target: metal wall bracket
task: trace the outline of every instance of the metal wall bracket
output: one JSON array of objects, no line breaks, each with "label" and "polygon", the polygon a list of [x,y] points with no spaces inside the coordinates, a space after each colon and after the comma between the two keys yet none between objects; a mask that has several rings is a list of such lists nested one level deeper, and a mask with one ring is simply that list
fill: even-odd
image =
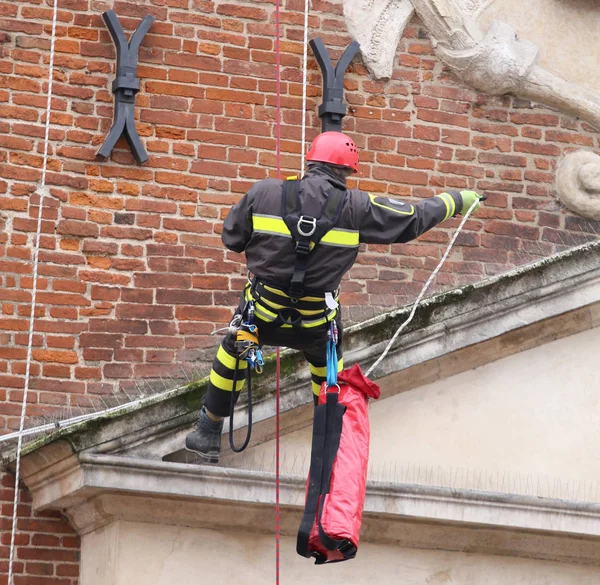
[{"label": "metal wall bracket", "polygon": [[319,37],[309,42],[323,76],[323,101],[319,107],[318,114],[322,122],[322,132],[329,131],[342,131],[342,119],[346,115],[347,109],[343,101],[344,75],[347,68],[360,48],[360,44],[355,40],[347,47],[334,68],[331,61],[327,50],[323,42]]},{"label": "metal wall bracket", "polygon": [[117,58],[116,77],[112,84],[112,91],[115,95],[114,120],[110,131],[103,144],[97,153],[98,158],[107,159],[118,140],[124,134],[137,163],[142,164],[148,160],[148,155],[135,127],[134,119],[135,97],[140,88],[140,81],[136,74],[139,48],[142,40],[155,20],[152,15],[146,15],[128,41],[115,11],[111,9],[102,14],[117,50]]}]

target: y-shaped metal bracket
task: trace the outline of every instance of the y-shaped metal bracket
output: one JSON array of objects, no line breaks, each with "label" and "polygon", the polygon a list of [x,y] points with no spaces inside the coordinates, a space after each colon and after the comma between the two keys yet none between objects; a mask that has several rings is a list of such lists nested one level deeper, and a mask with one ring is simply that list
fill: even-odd
[{"label": "y-shaped metal bracket", "polygon": [[344,76],[346,70],[361,46],[357,41],[353,41],[345,50],[334,69],[325,45],[319,37],[309,43],[322,72],[323,78],[323,102],[319,107],[318,114],[322,121],[322,131],[342,131],[342,118],[346,115],[346,106],[343,102]]},{"label": "y-shaped metal bracket", "polygon": [[152,15],[147,15],[142,21],[133,34],[128,43],[123,29],[115,12],[111,9],[102,15],[117,49],[117,58],[116,77],[112,84],[112,90],[115,95],[114,118],[113,125],[105,141],[97,153],[98,157],[106,160],[120,137],[123,133],[138,164],[142,164],[148,160],[148,155],[135,127],[134,119],[135,97],[140,88],[140,81],[136,75],[139,45],[155,20]]}]

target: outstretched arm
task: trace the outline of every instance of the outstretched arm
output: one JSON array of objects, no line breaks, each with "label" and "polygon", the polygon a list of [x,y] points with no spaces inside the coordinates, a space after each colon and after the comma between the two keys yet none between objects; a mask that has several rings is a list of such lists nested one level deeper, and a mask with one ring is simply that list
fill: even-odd
[{"label": "outstretched arm", "polygon": [[360,241],[367,243],[403,243],[413,240],[443,221],[458,214],[466,212],[478,195],[472,191],[460,191],[450,190],[433,197],[411,204],[385,197],[369,194],[360,228]]}]

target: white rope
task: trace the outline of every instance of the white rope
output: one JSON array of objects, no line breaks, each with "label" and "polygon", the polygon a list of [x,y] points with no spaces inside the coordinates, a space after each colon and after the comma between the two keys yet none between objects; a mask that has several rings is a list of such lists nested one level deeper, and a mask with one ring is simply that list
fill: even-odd
[{"label": "white rope", "polygon": [[450,242],[442,258],[437,266],[430,276],[413,304],[409,317],[401,324],[381,355],[369,369],[366,373],[367,377],[382,361],[387,355],[393,345],[400,334],[412,320],[421,301],[425,293],[437,275],[447,258],[458,236],[462,230],[466,222],[473,210],[479,202],[476,200],[472,205],[464,216],[460,224]]},{"label": "white rope", "polygon": [[20,422],[16,459],[15,482],[10,550],[8,580],[8,585],[13,585],[13,568],[17,519],[20,473],[20,455],[22,447],[22,442],[30,377],[37,289],[39,252],[42,218],[43,204],[46,187],[46,180],[48,153],[50,120],[52,92],[56,29],[58,0],[54,0],[49,65],[49,70],[45,126],[44,151],[41,181],[39,192],[40,197],[39,202],[34,251],[33,270],[32,295],[30,308],[29,333],[27,350],[25,380]]},{"label": "white rope", "polygon": [[305,166],[306,124],[306,114],[307,92],[307,71],[308,49],[308,27],[309,5],[310,0],[305,0],[304,25],[303,65],[303,77],[302,100],[302,126],[301,149],[301,170],[300,177],[304,176]]}]

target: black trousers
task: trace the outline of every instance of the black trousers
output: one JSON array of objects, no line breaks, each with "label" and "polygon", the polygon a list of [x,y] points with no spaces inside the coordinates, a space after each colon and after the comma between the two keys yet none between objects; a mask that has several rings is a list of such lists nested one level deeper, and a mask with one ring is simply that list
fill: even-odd
[{"label": "black trousers", "polygon": [[[304,322],[299,318],[294,328],[276,318],[270,322],[263,319],[264,311],[261,311],[261,299],[256,299],[257,311],[253,322],[257,325],[260,344],[268,346],[282,346],[302,351],[309,365],[311,374],[313,395],[317,400],[321,385],[326,379],[326,348],[329,326],[327,322],[316,326],[307,327],[297,324]],[[225,417],[229,415],[232,391],[235,402],[246,384],[247,362],[240,359],[236,376],[235,390],[233,384],[236,358],[235,335],[227,334],[222,341],[213,362],[207,391],[204,397],[204,405],[214,415]],[[338,328],[337,356],[338,360],[338,372],[343,369],[341,307],[338,308],[334,317]],[[264,304],[270,314],[274,314],[273,306]],[[244,298],[248,298],[249,287],[247,287]],[[290,310],[286,308],[286,315],[290,317]]]}]

